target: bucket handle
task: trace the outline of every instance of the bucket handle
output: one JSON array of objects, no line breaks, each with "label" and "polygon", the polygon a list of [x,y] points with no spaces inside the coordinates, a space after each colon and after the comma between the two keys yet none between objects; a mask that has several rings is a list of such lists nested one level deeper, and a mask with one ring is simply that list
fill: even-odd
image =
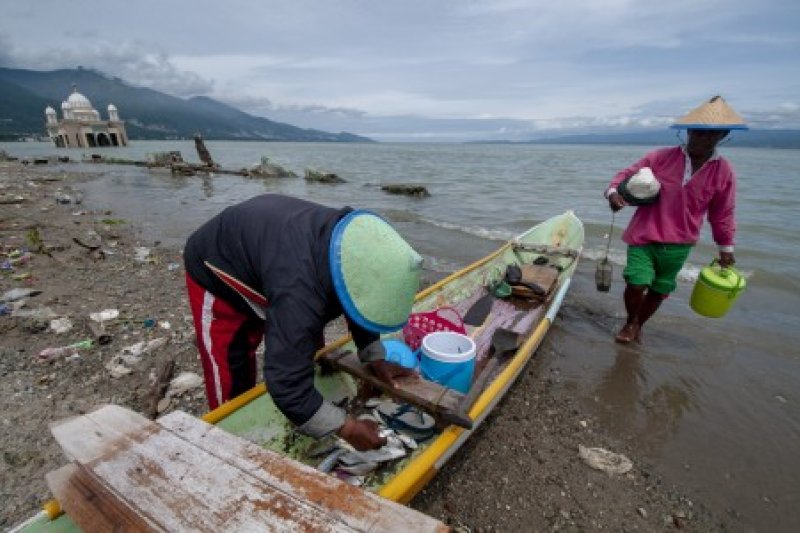
[{"label": "bucket handle", "polygon": [[[743,288],[744,277],[733,269],[728,267],[724,267],[720,266],[720,276],[726,277],[732,274],[737,275],[737,281],[736,286],[732,288],[728,295],[728,298],[731,299],[735,298],[742,292]],[[715,264],[719,264],[718,258],[715,258],[711,261],[710,266],[714,266]]]}]

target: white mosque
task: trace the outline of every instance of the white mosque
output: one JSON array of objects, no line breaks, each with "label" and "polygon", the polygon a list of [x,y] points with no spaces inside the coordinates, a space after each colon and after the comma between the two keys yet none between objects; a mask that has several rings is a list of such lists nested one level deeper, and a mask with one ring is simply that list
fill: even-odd
[{"label": "white mosque", "polygon": [[124,122],[120,120],[117,108],[112,104],[108,104],[108,120],[102,120],[99,112],[93,108],[91,102],[73,86],[73,92],[61,105],[63,118],[59,120],[56,111],[49,105],[45,111],[47,133],[58,147],[77,148],[113,146],[126,146],[128,142]]}]

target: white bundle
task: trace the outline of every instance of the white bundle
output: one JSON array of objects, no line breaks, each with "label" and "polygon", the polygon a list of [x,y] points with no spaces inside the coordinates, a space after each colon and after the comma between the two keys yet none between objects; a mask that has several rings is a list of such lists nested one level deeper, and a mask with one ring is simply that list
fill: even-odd
[{"label": "white bundle", "polygon": [[626,187],[629,193],[636,198],[643,200],[652,198],[658,194],[660,190],[660,183],[656,178],[652,171],[649,167],[643,167],[627,181]]}]

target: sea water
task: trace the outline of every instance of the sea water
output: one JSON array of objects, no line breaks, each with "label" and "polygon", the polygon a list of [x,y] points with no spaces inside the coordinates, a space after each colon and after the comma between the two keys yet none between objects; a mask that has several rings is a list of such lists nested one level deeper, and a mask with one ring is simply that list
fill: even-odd
[{"label": "sea water", "polygon": [[[113,209],[115,217],[137,221],[149,239],[180,245],[193,229],[230,204],[267,192],[289,194],[329,205],[373,209],[388,218],[425,258],[426,269],[446,275],[495,249],[504,241],[549,217],[571,208],[585,224],[586,240],[583,256],[562,312],[539,352],[602,423],[633,444],[667,481],[684,487],[718,513],[737,512],[743,526],[766,530],[800,530],[800,491],[797,479],[800,468],[800,301],[800,201],[796,181],[800,165],[800,150],[720,148],[738,172],[736,266],[747,276],[748,290],[723,319],[707,319],[694,314],[689,307],[690,290],[699,270],[717,254],[707,224],[680,277],[680,286],[645,327],[643,346],[618,346],[612,339],[624,319],[621,274],[626,254],[620,235],[633,210],[618,212],[609,254],[615,271],[610,292],[598,293],[594,282],[595,260],[604,256],[611,215],[602,193],[611,177],[655,147],[641,146],[455,144],[341,144],[227,142],[206,141],[213,158],[227,169],[255,166],[265,156],[302,176],[306,167],[335,173],[348,181],[337,185],[306,182],[303,178],[258,180],[226,175],[182,177],[136,167],[82,164],[72,168],[102,174],[103,178],[83,185],[86,205]],[[104,150],[111,157],[144,159],[148,153],[179,149],[187,160],[197,161],[193,141],[134,141],[129,147]],[[379,186],[390,183],[411,183],[425,185],[432,196],[416,198],[386,194]],[[7,143],[0,147],[17,156],[56,154],[55,148],[42,143]],[[89,149],[57,151],[78,160]]]}]

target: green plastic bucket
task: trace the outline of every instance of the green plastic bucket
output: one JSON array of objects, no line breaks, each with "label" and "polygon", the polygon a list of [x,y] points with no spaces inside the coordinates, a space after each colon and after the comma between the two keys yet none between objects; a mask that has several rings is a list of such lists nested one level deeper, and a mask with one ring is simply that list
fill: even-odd
[{"label": "green plastic bucket", "polygon": [[712,318],[718,318],[723,316],[727,313],[746,286],[746,282],[743,276],[733,267],[722,268],[715,259],[710,265],[702,269],[693,288],[690,301],[691,308],[700,315]]}]

